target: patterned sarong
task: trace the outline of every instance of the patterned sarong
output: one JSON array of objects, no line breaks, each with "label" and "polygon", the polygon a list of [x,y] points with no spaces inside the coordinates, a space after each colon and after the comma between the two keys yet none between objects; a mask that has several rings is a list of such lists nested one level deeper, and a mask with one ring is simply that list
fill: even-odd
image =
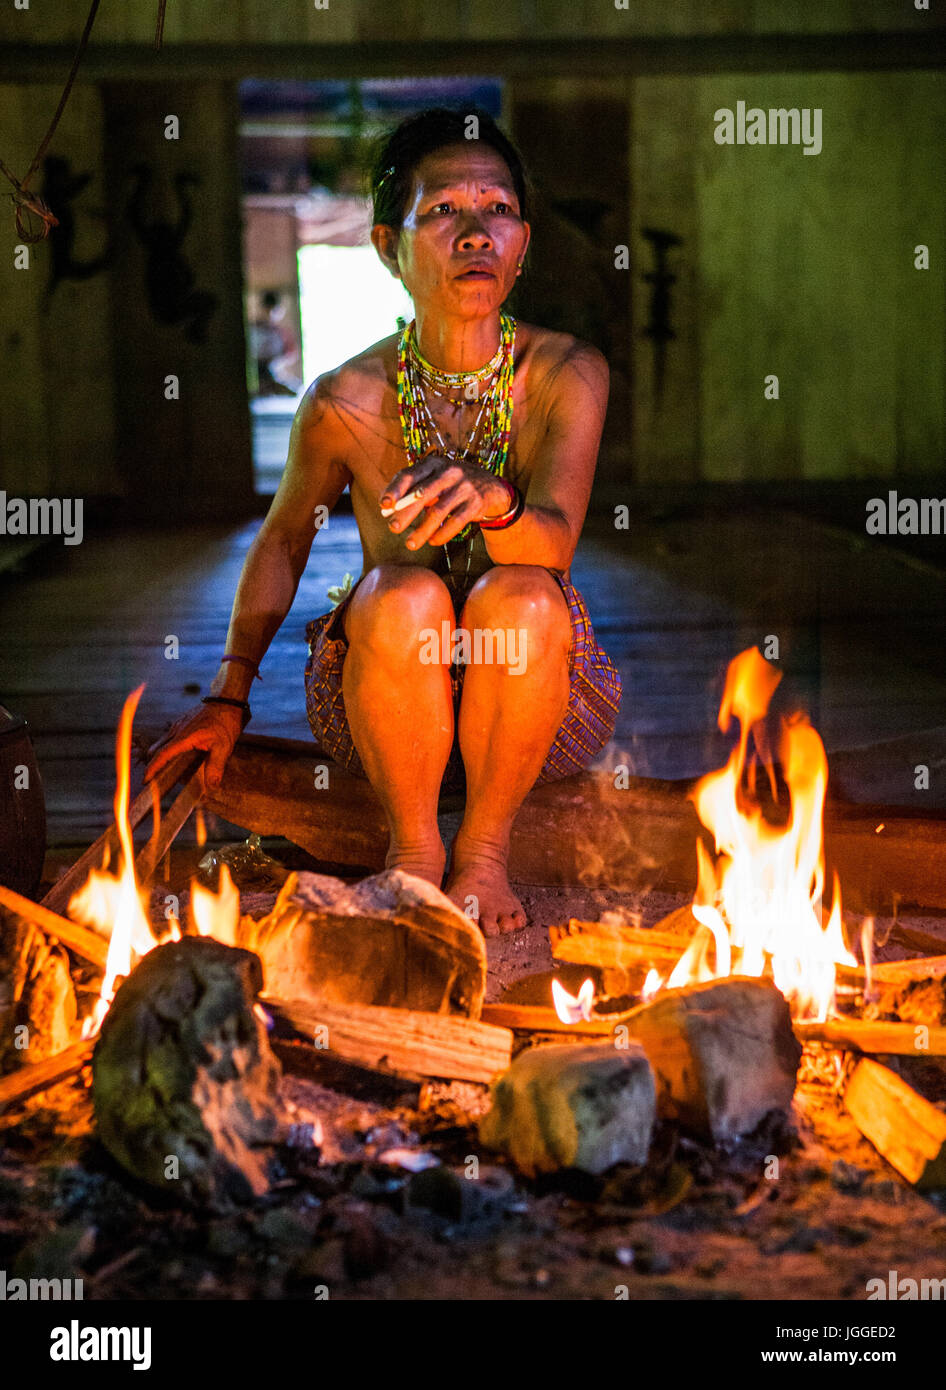
[{"label": "patterned sarong", "polygon": [[[617,669],[596,640],[587,608],[579,590],[554,570],[549,570],[560,586],[569,609],[571,625],[571,641],[568,659],[570,691],[566,712],[536,782],[551,782],[584,770],[613,736],[623,686]],[[342,671],[348,644],[344,634],[343,615],[355,589],[332,610],[310,622],[305,629],[310,652],[305,668],[306,707],[310,726],[321,751],[356,776],[366,777],[349,729],[342,687]],[[465,781],[456,735],[442,785],[445,791],[461,790]],[[466,665],[454,664],[450,668],[455,710],[459,704]],[[468,589],[452,599],[458,622]]]}]

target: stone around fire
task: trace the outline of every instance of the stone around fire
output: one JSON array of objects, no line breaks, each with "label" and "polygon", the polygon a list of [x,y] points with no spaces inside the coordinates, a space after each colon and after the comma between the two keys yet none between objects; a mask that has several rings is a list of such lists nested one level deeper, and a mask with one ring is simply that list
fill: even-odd
[{"label": "stone around fire", "polygon": [[276,1092],[282,1069],[270,1050],[265,1025],[253,1010],[262,979],[260,961],[254,954],[203,937],[190,937],[150,951],[122,985],[106,1017],[93,1059],[93,1094],[99,1139],[128,1172],[174,1199],[178,1197],[220,1209],[262,1194],[268,1189],[269,1145],[281,1139],[283,1123]]},{"label": "stone around fire", "polygon": [[506,1152],[527,1176],[572,1167],[597,1175],[620,1161],[640,1165],[647,1160],[656,1113],[656,1088],[651,1068],[643,1049],[634,1043],[620,1051],[610,1044],[560,1045],[534,1048],[520,1055],[509,1070],[493,1086],[493,1107],[480,1123],[479,1134],[485,1146]]}]

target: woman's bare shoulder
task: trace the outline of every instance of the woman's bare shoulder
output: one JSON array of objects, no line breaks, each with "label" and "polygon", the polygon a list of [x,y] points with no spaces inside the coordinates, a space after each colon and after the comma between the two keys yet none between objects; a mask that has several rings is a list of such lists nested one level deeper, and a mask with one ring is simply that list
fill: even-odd
[{"label": "woman's bare shoulder", "polygon": [[523,334],[522,348],[535,389],[552,392],[556,387],[562,388],[578,380],[582,381],[593,394],[607,397],[609,378],[608,362],[602,352],[590,343],[571,334],[520,322],[519,329]]},{"label": "woman's bare shoulder", "polygon": [[303,428],[319,425],[326,426],[353,416],[380,415],[385,396],[395,379],[397,334],[392,334],[316,378],[305,392],[296,416]]}]

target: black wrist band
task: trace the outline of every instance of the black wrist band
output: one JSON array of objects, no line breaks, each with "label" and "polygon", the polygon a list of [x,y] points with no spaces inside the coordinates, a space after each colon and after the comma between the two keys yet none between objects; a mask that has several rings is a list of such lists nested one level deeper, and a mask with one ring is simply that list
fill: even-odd
[{"label": "black wrist band", "polygon": [[243,722],[242,727],[245,728],[251,717],[251,711],[249,703],[245,700],[239,700],[228,697],[215,696],[211,695],[202,698],[202,704],[221,704],[241,709],[243,712]]}]

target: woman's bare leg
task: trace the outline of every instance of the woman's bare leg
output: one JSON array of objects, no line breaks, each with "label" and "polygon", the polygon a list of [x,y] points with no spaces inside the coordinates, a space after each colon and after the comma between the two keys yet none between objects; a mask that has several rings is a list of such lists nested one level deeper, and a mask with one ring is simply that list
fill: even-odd
[{"label": "woman's bare leg", "polygon": [[[391,833],[386,866],[399,867],[440,886],[446,855],[437,821],[438,794],[454,737],[454,715],[448,664],[422,661],[423,629],[434,629],[439,639],[443,620],[453,628],[455,619],[449,593],[439,577],[423,567],[384,564],[372,569],[358,587],[344,617],[349,647],[343,667],[343,693],[353,740],[366,772],[384,808]],[[449,664],[449,651],[442,654]]]},{"label": "woman's bare leg", "polygon": [[[445,891],[460,908],[478,916],[484,935],[490,936],[526,925],[525,914],[507,879],[509,837],[513,818],[537,778],[565,714],[569,696],[568,663],[571,629],[567,605],[555,579],[540,566],[502,565],[489,570],[473,587],[463,612],[461,626],[475,637],[476,629],[515,633],[515,652],[507,645],[504,665],[473,661],[466,669],[459,716],[459,741],[466,771],[467,795],[464,817],[454,844],[450,880]],[[521,665],[521,674],[509,673]]]}]

